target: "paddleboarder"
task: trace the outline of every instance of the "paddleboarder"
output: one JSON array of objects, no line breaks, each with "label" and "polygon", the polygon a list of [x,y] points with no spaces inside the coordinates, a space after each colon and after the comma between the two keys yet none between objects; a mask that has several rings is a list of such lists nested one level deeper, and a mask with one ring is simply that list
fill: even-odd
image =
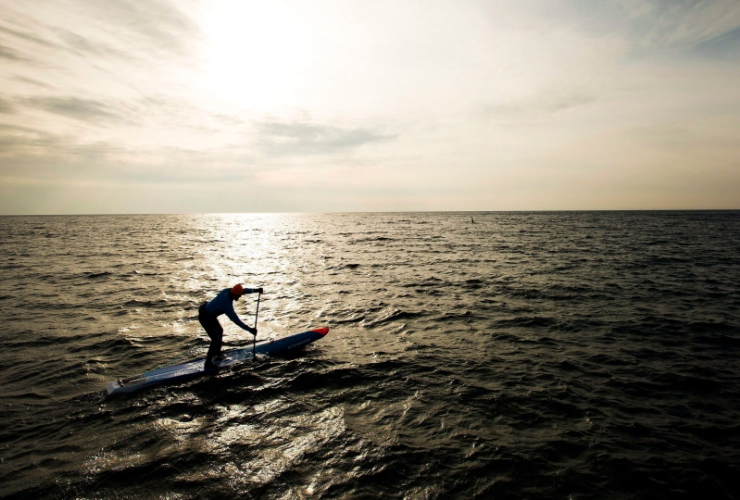
[{"label": "paddleboarder", "polygon": [[263,288],[243,288],[241,284],[237,284],[230,288],[223,289],[214,299],[209,302],[204,302],[199,308],[199,312],[198,319],[210,338],[211,342],[206,358],[204,369],[211,369],[215,367],[213,359],[219,355],[221,350],[222,342],[223,329],[218,320],[218,316],[224,314],[236,324],[256,337],[258,329],[250,327],[241,321],[234,310],[233,302],[239,299],[243,294],[258,293],[263,293]]}]

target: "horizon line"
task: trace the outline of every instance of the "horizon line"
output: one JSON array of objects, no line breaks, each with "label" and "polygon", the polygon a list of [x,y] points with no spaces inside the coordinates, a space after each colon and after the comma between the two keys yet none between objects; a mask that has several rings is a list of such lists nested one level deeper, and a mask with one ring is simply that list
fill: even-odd
[{"label": "horizon line", "polygon": [[660,208],[658,209],[547,209],[525,210],[386,210],[370,210],[364,211],[360,210],[338,211],[306,211],[244,212],[162,212],[140,213],[65,213],[11,214],[0,214],[0,217],[66,217],[79,216],[83,217],[108,216],[158,216],[215,215],[289,215],[312,214],[415,214],[431,213],[470,214],[503,213],[543,213],[610,212],[727,212],[740,211],[740,208],[694,208],[688,209]]}]

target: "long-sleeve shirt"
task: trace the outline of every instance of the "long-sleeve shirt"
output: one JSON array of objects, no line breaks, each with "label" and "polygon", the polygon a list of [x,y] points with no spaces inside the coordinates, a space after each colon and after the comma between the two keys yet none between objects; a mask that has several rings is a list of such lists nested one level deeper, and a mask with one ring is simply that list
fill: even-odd
[{"label": "long-sleeve shirt", "polygon": [[[225,288],[216,297],[207,304],[205,310],[207,312],[215,317],[225,314],[230,319],[237,325],[243,329],[249,331],[252,329],[241,321],[235,312],[233,306],[233,302],[229,294],[230,288]],[[243,293],[254,293],[258,291],[254,289],[245,288]]]}]

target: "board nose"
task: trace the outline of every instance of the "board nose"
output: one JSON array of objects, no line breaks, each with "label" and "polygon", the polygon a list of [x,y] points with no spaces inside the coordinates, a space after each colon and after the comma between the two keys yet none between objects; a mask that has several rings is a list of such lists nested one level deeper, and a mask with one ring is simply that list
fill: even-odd
[{"label": "board nose", "polygon": [[329,333],[330,328],[328,327],[322,327],[324,328],[320,328],[312,330],[312,331],[321,335],[324,336]]}]

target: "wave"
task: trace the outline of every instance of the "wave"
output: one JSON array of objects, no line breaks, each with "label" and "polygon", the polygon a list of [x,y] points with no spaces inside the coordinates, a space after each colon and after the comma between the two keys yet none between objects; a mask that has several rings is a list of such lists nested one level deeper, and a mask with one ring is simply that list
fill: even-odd
[{"label": "wave", "polygon": [[108,277],[113,275],[113,273],[108,271],[101,271],[103,272],[99,272],[87,273],[85,276],[90,279],[92,279],[104,277]]},{"label": "wave", "polygon": [[372,328],[389,324],[398,321],[419,318],[427,314],[423,312],[410,312],[398,309],[396,309],[383,311],[380,317],[374,319],[361,322],[361,325],[367,328]]}]

